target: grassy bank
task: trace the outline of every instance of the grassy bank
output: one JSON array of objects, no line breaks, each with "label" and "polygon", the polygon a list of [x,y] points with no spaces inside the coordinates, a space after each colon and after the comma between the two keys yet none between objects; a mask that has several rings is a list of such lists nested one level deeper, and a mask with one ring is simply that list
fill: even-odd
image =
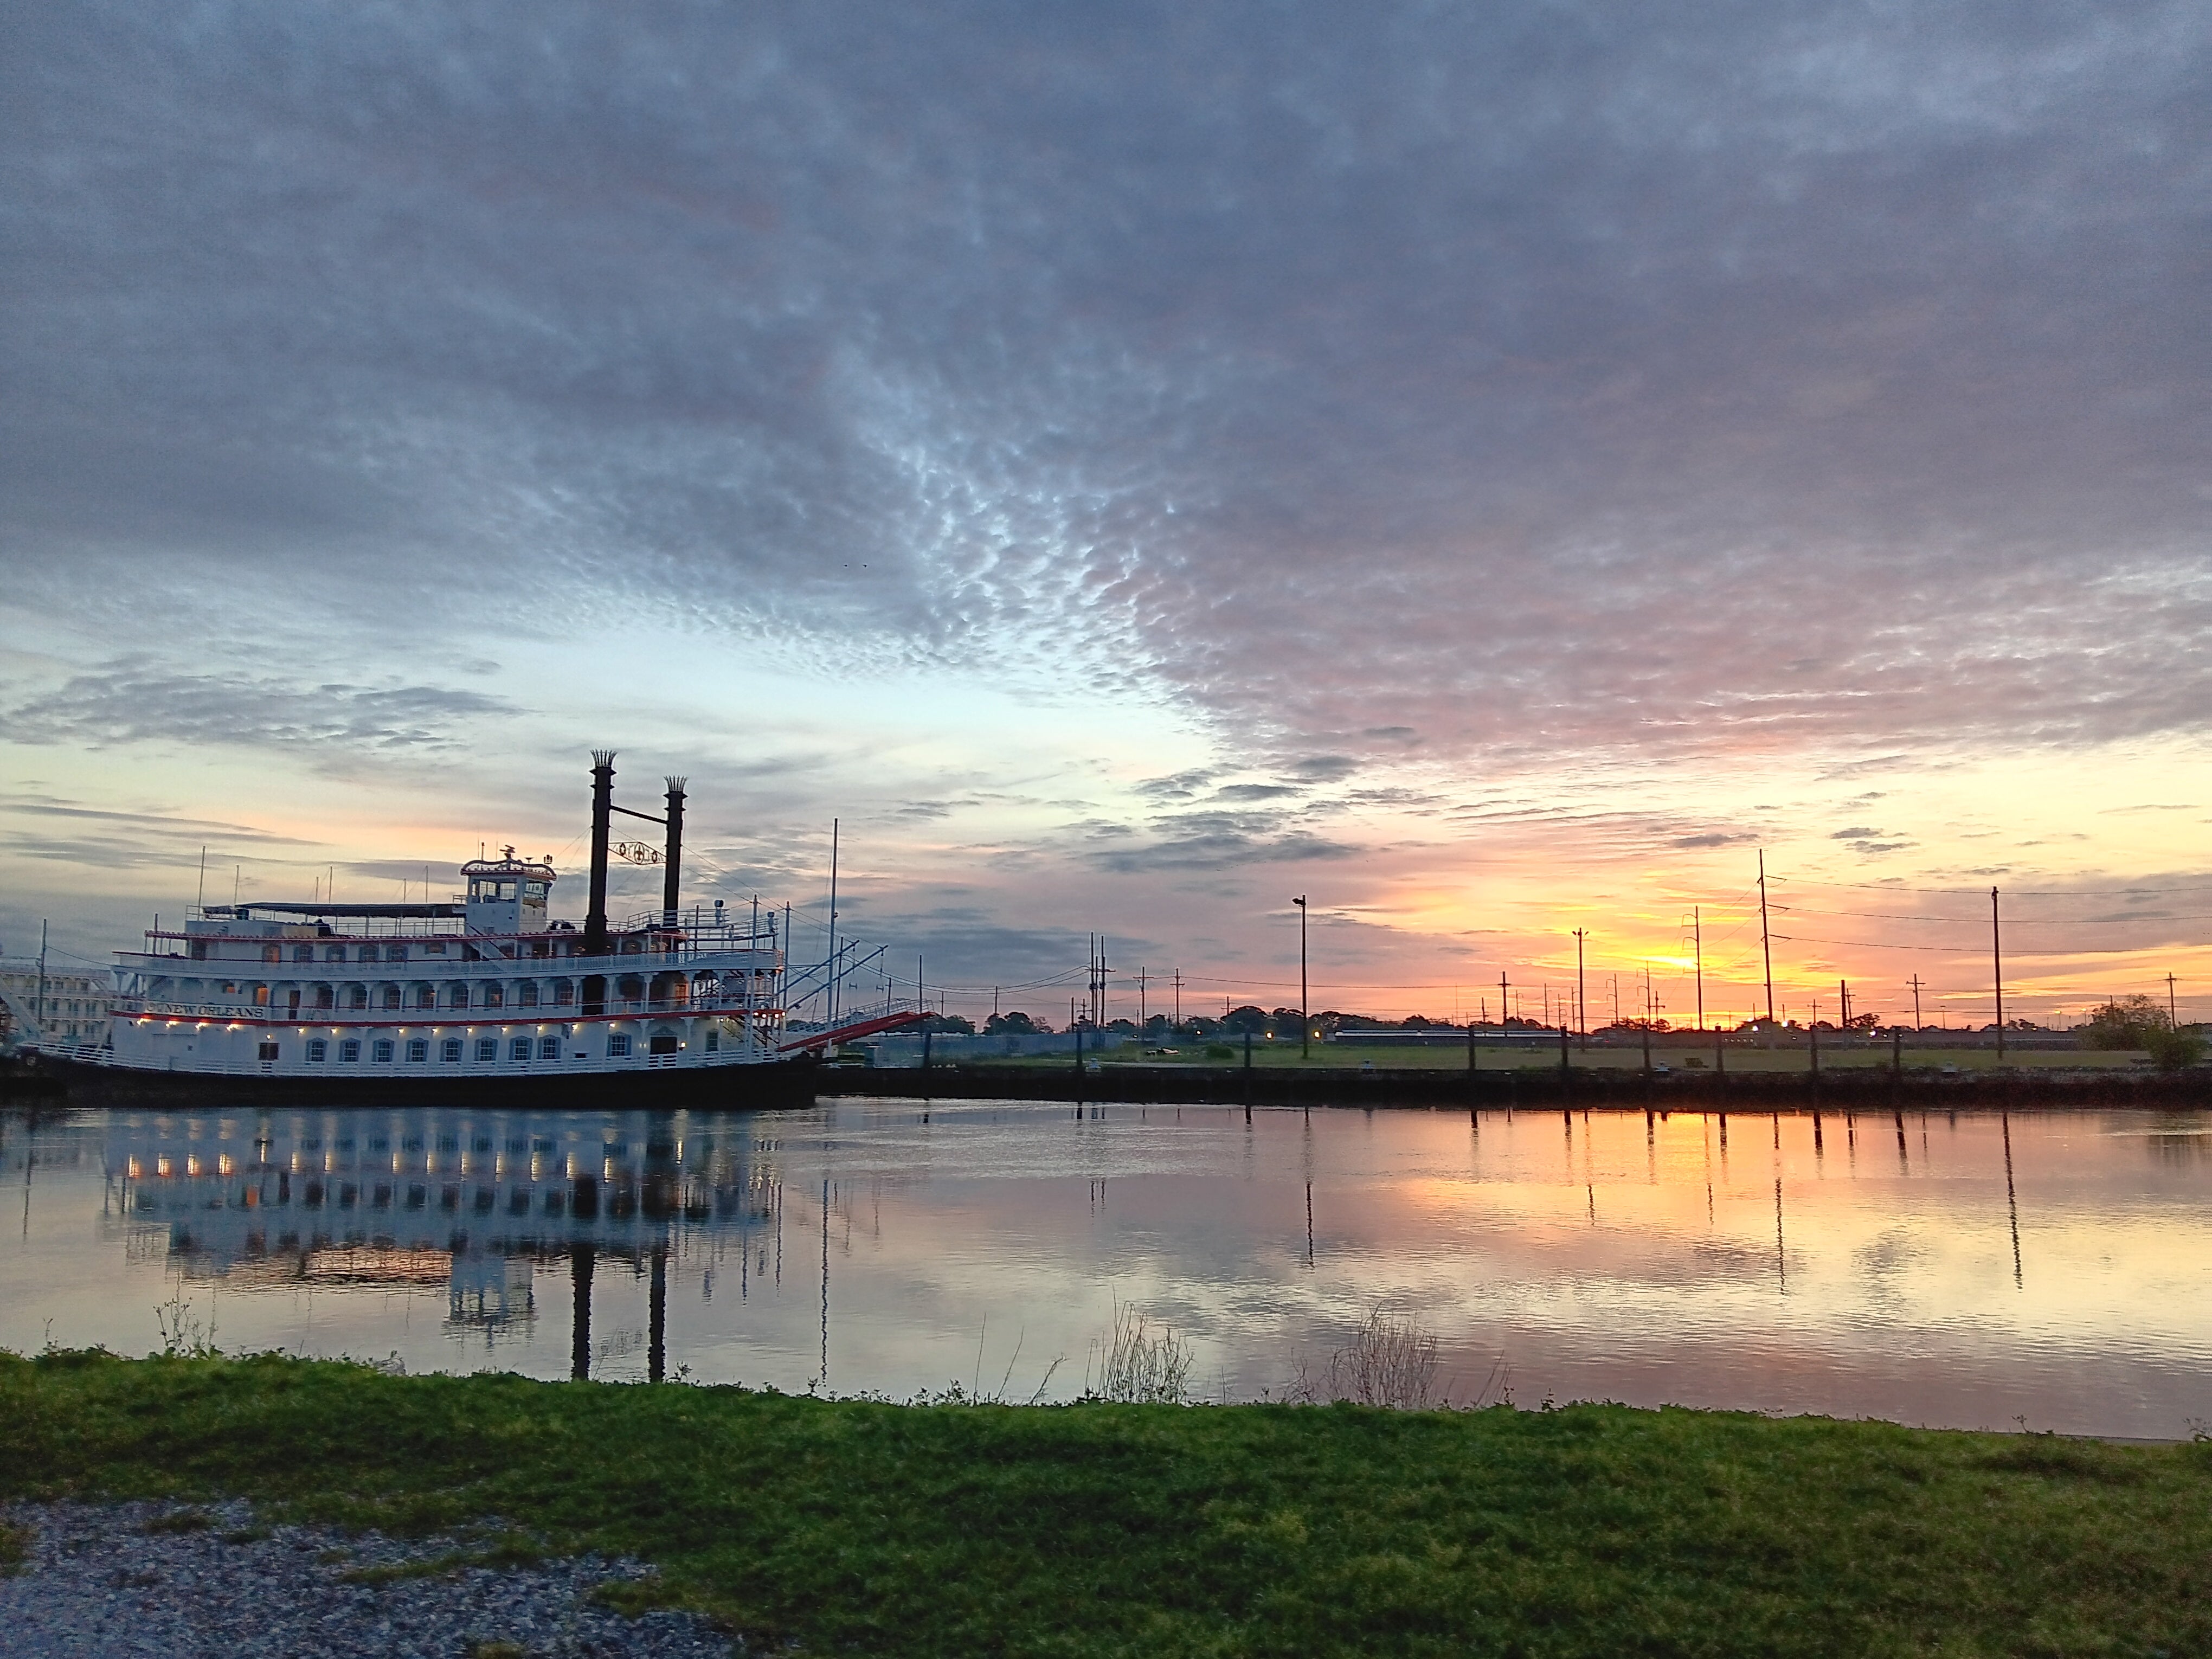
[{"label": "grassy bank", "polygon": [[544,1548],[622,1551],[659,1565],[664,1596],[713,1611],[748,1633],[858,1655],[1632,1654],[2172,1654],[2212,1652],[2212,1447],[2132,1448],[1803,1419],[1585,1406],[1550,1412],[1402,1413],[1345,1407],[904,1407],[694,1388],[538,1383],[507,1376],[391,1378],[365,1368],[281,1360],[144,1360],[62,1355],[0,1360],[0,1493],[255,1497],[303,1516],[407,1531],[504,1521]]}]

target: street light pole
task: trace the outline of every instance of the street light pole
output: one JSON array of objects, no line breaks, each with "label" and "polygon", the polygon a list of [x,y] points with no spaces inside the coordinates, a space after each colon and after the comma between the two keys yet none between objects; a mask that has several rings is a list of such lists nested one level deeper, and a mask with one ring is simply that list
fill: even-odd
[{"label": "street light pole", "polygon": [[1302,1060],[1309,1060],[1311,1030],[1308,977],[1307,930],[1308,904],[1305,896],[1299,896],[1291,901],[1298,908],[1300,925]]}]

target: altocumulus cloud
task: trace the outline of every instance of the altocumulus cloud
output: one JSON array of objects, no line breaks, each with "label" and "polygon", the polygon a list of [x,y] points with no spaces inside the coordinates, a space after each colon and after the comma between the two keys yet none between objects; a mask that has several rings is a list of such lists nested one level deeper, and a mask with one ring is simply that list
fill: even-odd
[{"label": "altocumulus cloud", "polygon": [[[430,604],[456,574],[541,598],[548,620],[617,611],[758,641],[824,665],[921,661],[1003,678],[1083,667],[1296,756],[1356,732],[1425,751],[1914,748],[1962,737],[2081,742],[2202,726],[2212,700],[2201,450],[2212,358],[2197,240],[2212,171],[2212,38],[2201,3],[1878,9],[1822,4],[1372,6],[848,4],[739,10],[685,3],[55,4],[18,15],[8,57],[9,324],[0,339],[0,529],[27,593],[79,614],[252,580],[304,637],[348,638],[405,611],[416,647],[472,625],[469,605]],[[401,670],[282,697],[249,678],[169,684],[155,665],[95,676],[11,711],[17,737],[421,746],[483,711]],[[1247,858],[1289,843],[1229,828],[1164,842],[1153,859]],[[158,733],[133,708],[148,691],[176,706]]]},{"label": "altocumulus cloud", "polygon": [[167,672],[143,660],[124,660],[98,672],[73,677],[57,690],[0,709],[0,730],[15,743],[97,748],[136,742],[368,753],[440,752],[459,746],[457,727],[519,711],[503,700],[483,693],[419,684],[301,684],[234,672],[191,674]]}]

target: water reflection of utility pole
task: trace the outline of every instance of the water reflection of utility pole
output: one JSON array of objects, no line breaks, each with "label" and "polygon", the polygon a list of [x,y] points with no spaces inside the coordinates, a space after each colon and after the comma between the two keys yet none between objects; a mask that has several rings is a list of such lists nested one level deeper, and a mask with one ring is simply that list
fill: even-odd
[{"label": "water reflection of utility pole", "polygon": [[1305,1193],[1307,1265],[1310,1270],[1315,1265],[1314,1231],[1312,1194],[1312,1183],[1310,1178],[1305,1183]]},{"label": "water reflection of utility pole", "polygon": [[1779,1287],[1782,1293],[1786,1295],[1786,1259],[1784,1252],[1783,1195],[1783,1181],[1778,1174],[1774,1182],[1775,1206],[1777,1232],[1777,1257]]},{"label": "water reflection of utility pole", "polygon": [[2000,1113],[2008,1195],[2008,1203],[2016,1289],[2023,1288],[2022,1267],[2012,1152],[2009,1139],[2008,1113]]},{"label": "water reflection of utility pole", "polygon": [[1714,1204],[1712,1171],[1712,1151],[1710,1120],[1706,1120],[1702,1138],[1705,1167],[1705,1188],[1708,1203],[1708,1215],[1709,1229],[1714,1224]]},{"label": "water reflection of utility pole", "polygon": [[1901,1110],[1893,1114],[1899,1158],[1901,1175],[1909,1175],[1909,1162],[1905,1128],[1903,1122]]}]

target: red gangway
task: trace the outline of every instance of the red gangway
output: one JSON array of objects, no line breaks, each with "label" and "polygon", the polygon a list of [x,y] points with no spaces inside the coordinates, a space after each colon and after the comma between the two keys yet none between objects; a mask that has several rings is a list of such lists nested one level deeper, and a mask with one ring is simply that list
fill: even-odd
[{"label": "red gangway", "polygon": [[853,1042],[888,1030],[921,1022],[928,1017],[928,1011],[917,1010],[884,1015],[803,1036],[798,1040],[780,1045],[778,1054],[793,1056],[810,1051],[821,1052],[834,1044]]}]

